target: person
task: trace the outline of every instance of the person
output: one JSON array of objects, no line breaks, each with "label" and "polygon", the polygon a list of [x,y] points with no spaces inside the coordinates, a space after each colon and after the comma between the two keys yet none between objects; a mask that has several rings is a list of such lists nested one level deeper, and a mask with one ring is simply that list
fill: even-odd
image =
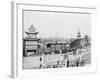
[{"label": "person", "polygon": [[77,59],[76,64],[77,68],[79,65],[79,61]]},{"label": "person", "polygon": [[40,56],[40,61],[42,61],[42,58]]},{"label": "person", "polygon": [[69,58],[67,61],[67,67],[69,67]]},{"label": "person", "polygon": [[85,65],[85,61],[86,60],[82,59],[81,64],[81,66],[84,66]]},{"label": "person", "polygon": [[42,66],[42,64],[40,64],[39,68],[43,67]]}]

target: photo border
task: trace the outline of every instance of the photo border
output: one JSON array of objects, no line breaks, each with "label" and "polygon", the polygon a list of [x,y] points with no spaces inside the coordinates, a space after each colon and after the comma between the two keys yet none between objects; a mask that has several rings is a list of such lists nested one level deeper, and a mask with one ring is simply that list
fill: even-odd
[{"label": "photo border", "polygon": [[[17,11],[19,11],[19,6],[21,10],[22,8],[22,15],[23,13],[23,8],[21,7],[26,6],[28,7],[29,6],[43,7],[58,8],[63,8],[67,9],[65,8],[76,9],[81,9],[86,10],[87,13],[89,9],[89,13],[94,15],[91,15],[94,17],[94,21],[93,19],[91,24],[94,25],[91,27],[96,26],[93,24],[97,23],[95,22],[96,18],[96,8],[90,7],[92,8],[88,7],[79,7],[67,6],[63,6],[49,5],[34,4],[30,4],[22,3],[12,2],[12,8],[13,6],[12,11],[13,16],[12,21],[12,34],[13,32],[12,39],[13,37],[12,42],[13,40],[12,45],[13,43],[12,48],[12,54],[11,56],[12,60],[11,64],[12,62],[12,68],[11,73],[12,77],[16,78],[19,77],[30,77],[26,74],[28,74],[31,72],[27,70],[24,70],[27,72],[25,72],[19,68],[23,67],[22,66],[21,64],[20,66],[20,62],[19,59],[20,61],[19,54],[19,47],[17,46],[21,45],[18,43],[20,43],[19,38],[19,33],[20,35],[19,30],[19,19],[21,14]],[[44,76],[45,75],[46,75],[45,71],[52,72],[49,74],[51,74],[55,71],[59,72],[64,71],[65,69],[63,70],[62,68],[60,69],[54,69],[56,70],[52,69],[48,70],[49,69],[34,70],[34,73],[32,70],[31,77],[32,75],[33,77],[33,73],[38,74],[38,72],[42,72]],[[96,72],[96,64],[94,64],[94,66],[93,70],[88,71],[84,71],[80,72],[79,70],[79,72],[77,71],[78,69],[74,68],[76,69],[75,71],[77,72],[73,72],[73,71],[67,74],[73,73],[77,73],[92,72]],[[21,18],[22,20],[22,29],[23,27],[23,17]],[[97,56],[93,57],[95,60],[96,63],[96,57]],[[23,32],[20,34],[22,34],[22,39],[23,37]],[[69,70],[68,68],[68,73],[70,70],[74,70],[72,69]],[[65,73],[61,73],[61,74],[65,74],[66,72]],[[36,75],[35,75],[34,76],[38,76]],[[21,30],[23,31],[23,29]],[[83,67],[82,69],[84,69]],[[40,73],[39,75],[41,75]]]}]

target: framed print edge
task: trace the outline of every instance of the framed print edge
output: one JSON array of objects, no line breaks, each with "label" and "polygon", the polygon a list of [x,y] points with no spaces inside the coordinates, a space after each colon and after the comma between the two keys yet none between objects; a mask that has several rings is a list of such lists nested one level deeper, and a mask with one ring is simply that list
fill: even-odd
[{"label": "framed print edge", "polygon": [[[68,6],[64,6],[48,5],[32,4],[22,3],[16,2],[12,2],[11,5],[11,30],[12,28],[11,33],[11,47],[12,45],[11,50],[11,76],[14,78],[19,78],[17,77],[21,78],[26,77],[31,77],[35,76],[34,77],[53,75],[58,74],[56,75],[62,74],[66,74],[79,73],[92,72],[96,72],[97,67],[96,60],[96,54],[97,54],[95,46],[94,48],[95,44],[95,34],[92,32],[95,32],[95,27],[94,27],[96,24],[96,8],[92,7],[80,7]],[[90,13],[92,17],[91,24],[91,29],[92,39],[91,44],[92,42],[91,49],[92,55],[91,57],[92,67],[88,67],[76,68],[77,67],[68,69],[63,68],[55,69],[48,69],[32,70],[33,71],[29,70],[23,70],[22,67],[23,67],[22,64],[22,55],[23,57],[22,48],[23,48],[22,45],[23,31],[22,33],[23,29],[23,10],[36,10],[34,11],[42,10],[47,11],[51,12],[49,11],[60,12],[65,12],[63,13],[67,12],[80,13]],[[48,75],[47,73],[48,71]]]},{"label": "framed print edge", "polygon": [[18,60],[18,54],[17,56],[18,52],[18,48],[17,45],[18,47],[18,43],[17,40],[18,42],[17,38],[18,36],[17,32],[18,34],[17,30],[18,26],[17,28],[17,11],[16,2],[12,1],[11,4],[11,76],[12,78],[16,78],[18,75],[18,63],[17,58]]}]

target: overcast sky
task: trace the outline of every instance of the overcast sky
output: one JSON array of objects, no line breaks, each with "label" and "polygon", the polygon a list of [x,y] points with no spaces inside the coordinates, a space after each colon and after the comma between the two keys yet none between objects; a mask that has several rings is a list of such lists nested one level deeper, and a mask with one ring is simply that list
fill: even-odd
[{"label": "overcast sky", "polygon": [[33,24],[33,25],[37,30],[39,32],[38,36],[43,38],[54,37],[58,37],[56,36],[66,38],[74,37],[75,38],[77,34],[78,31],[77,30],[78,27],[81,33],[83,35],[81,36],[88,35],[90,36],[91,30],[91,14],[87,14],[71,13],[61,13],[51,12],[47,12],[31,11],[24,11],[24,31],[27,31],[28,28]]}]

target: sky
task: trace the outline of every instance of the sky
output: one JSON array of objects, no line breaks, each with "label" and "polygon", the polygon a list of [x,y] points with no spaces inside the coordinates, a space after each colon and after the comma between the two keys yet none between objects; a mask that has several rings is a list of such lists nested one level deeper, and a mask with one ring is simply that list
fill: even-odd
[{"label": "sky", "polygon": [[[38,36],[42,38],[49,38],[58,37],[63,38],[61,37],[66,38],[75,38],[77,36],[78,28],[80,31],[82,36],[87,35],[89,35],[90,37],[91,33],[91,14],[86,14],[82,13],[84,14],[76,13],[64,13],[50,12],[30,11],[24,11],[24,22],[23,20],[24,24],[23,22],[24,30],[24,32],[28,30],[28,28],[32,25],[36,28],[39,33]],[[24,35],[25,36],[26,36],[25,32]]]}]

